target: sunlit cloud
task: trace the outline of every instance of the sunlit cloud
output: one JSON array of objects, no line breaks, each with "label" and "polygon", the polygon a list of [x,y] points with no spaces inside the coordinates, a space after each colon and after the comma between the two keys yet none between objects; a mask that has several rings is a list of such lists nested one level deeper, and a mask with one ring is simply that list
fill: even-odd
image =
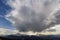
[{"label": "sunlit cloud", "polygon": [[0,36],[3,35],[10,35],[18,33],[18,30],[13,30],[4,28],[0,28]]}]

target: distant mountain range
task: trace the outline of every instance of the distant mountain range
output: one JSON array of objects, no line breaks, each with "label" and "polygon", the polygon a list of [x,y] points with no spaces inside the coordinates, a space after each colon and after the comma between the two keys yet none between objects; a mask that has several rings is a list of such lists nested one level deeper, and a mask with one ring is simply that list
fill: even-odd
[{"label": "distant mountain range", "polygon": [[19,35],[21,36],[13,35],[8,35],[1,37],[0,35],[0,39],[3,40],[60,40],[60,37],[56,36],[57,35],[53,35],[43,36],[45,35],[40,36],[36,36],[30,35],[32,36],[26,35]]}]

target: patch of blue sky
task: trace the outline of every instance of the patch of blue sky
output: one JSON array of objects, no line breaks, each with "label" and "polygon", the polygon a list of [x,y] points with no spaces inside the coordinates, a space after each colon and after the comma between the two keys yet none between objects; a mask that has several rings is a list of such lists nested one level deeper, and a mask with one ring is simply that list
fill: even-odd
[{"label": "patch of blue sky", "polygon": [[12,8],[8,5],[6,5],[6,0],[0,0],[0,15],[3,16],[3,17],[0,17],[0,28],[6,28],[11,29],[15,29],[9,21],[4,18],[2,18],[7,14],[9,14],[6,12],[10,12]]},{"label": "patch of blue sky", "polygon": [[14,28],[11,23],[7,20],[3,18],[0,17],[0,27],[4,28],[13,29],[14,29]]},{"label": "patch of blue sky", "polygon": [[6,5],[6,0],[0,0],[0,15],[4,16],[5,15],[6,15],[9,10],[10,12],[12,8],[8,5]]}]

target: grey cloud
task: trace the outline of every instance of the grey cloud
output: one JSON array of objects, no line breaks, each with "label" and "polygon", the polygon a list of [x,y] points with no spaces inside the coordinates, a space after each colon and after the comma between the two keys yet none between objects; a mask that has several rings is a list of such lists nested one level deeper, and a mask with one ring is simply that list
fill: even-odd
[{"label": "grey cloud", "polygon": [[[56,8],[60,5],[59,4],[56,0],[52,1],[54,0],[50,1],[48,0],[44,1],[40,0],[39,1],[35,0],[32,1],[32,5],[30,0],[29,1],[25,0],[26,1],[22,3],[21,1],[21,5],[19,1],[21,0],[17,0],[15,1],[19,2],[18,4],[17,2],[16,4],[17,4],[16,6],[18,7],[16,7],[12,5],[9,6],[13,6],[15,9],[8,13],[10,14],[7,15],[11,15],[5,18],[9,18],[7,19],[11,20],[15,22],[14,24],[12,23],[19,31],[24,32],[31,31],[36,32],[40,32],[45,29],[53,26],[58,22],[58,19],[56,23],[55,21],[57,20],[55,20],[56,16],[55,18],[56,14],[55,16],[55,10],[54,12],[55,8]],[[13,4],[13,3],[12,2],[12,4]],[[15,14],[14,15],[14,13],[15,13]],[[59,16],[59,18],[60,18],[60,17]]]},{"label": "grey cloud", "polygon": [[57,16],[55,16],[56,18],[56,24],[60,24],[60,10],[58,11],[57,12],[55,15]]}]

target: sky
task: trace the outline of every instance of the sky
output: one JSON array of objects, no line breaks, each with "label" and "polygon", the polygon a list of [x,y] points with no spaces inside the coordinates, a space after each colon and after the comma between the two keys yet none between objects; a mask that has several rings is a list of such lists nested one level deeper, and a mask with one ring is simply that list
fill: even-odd
[{"label": "sky", "polygon": [[7,14],[7,12],[11,10],[11,7],[5,4],[6,2],[6,0],[0,0],[0,28],[5,28],[14,29],[14,28],[11,23],[12,22],[10,22],[3,17]]},{"label": "sky", "polygon": [[15,29],[17,28],[20,32],[26,32],[31,31],[36,32],[40,32],[45,29],[50,27],[54,27],[55,26],[58,30],[59,26],[58,29],[55,25],[59,24],[57,25],[60,26],[60,11],[59,13],[60,9],[60,1],[58,0],[0,0],[0,27],[2,28]]}]

